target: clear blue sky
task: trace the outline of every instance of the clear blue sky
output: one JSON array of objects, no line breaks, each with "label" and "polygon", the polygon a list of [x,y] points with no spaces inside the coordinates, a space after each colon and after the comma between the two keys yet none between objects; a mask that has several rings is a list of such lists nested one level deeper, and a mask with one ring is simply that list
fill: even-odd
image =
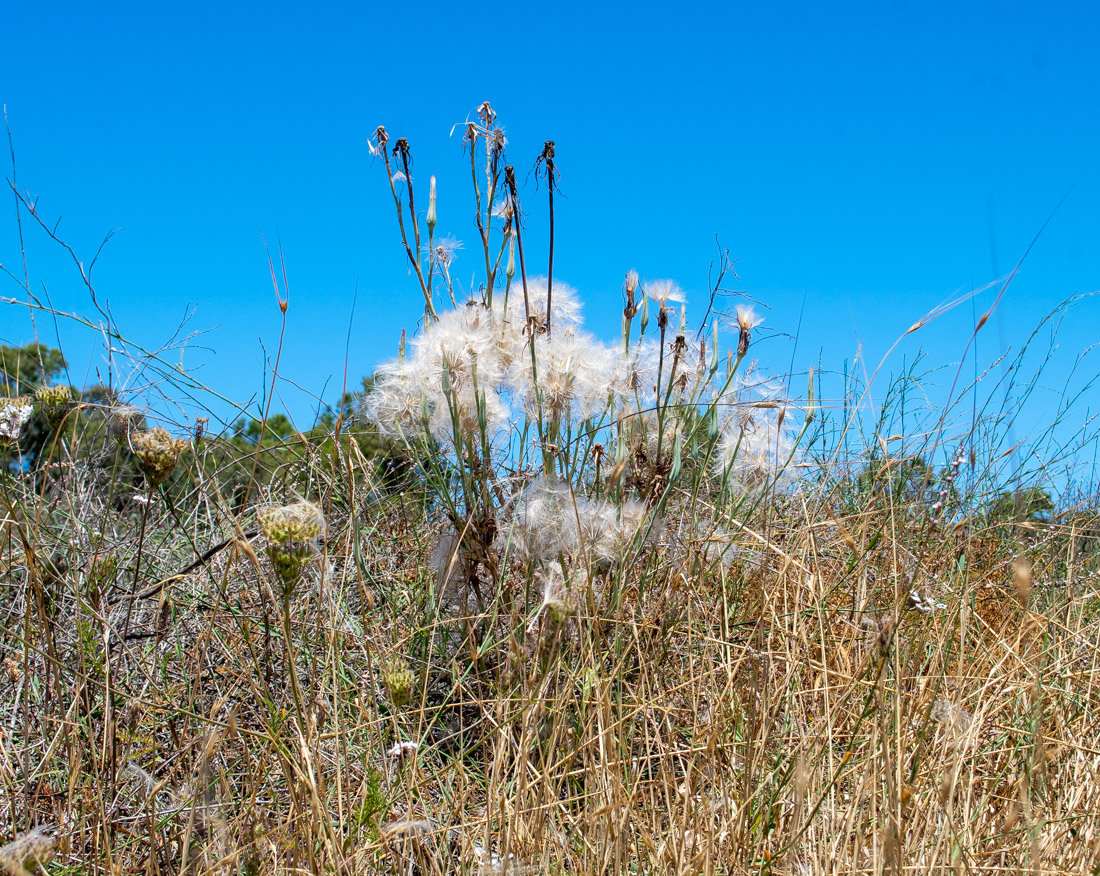
[{"label": "clear blue sky", "polygon": [[[593,329],[609,337],[617,331],[623,271],[677,279],[701,305],[716,234],[738,259],[739,286],[770,306],[766,327],[793,335],[806,300],[797,349],[780,333],[756,345],[762,364],[779,372],[818,363],[837,369],[861,347],[871,366],[914,320],[944,300],[1008,272],[1062,195],[1072,189],[979,343],[981,361],[1020,341],[1045,311],[1068,295],[1100,289],[1100,15],[1091,3],[611,4],[50,4],[12,0],[4,5],[0,90],[15,138],[19,182],[38,198],[39,211],[87,261],[108,229],[121,228],[96,266],[95,280],[126,335],[152,348],[165,343],[190,304],[192,330],[208,330],[183,357],[206,383],[238,402],[262,392],[263,350],[275,351],[280,323],[260,235],[283,243],[292,291],[282,372],[310,392],[338,396],[353,290],[360,287],[349,358],[351,383],[394,352],[401,327],[413,330],[422,306],[399,245],[383,169],[368,156],[367,139],[379,123],[413,144],[415,184],[439,177],[440,231],[468,241],[454,268],[464,286],[476,270],[468,166],[451,128],[488,97],[509,134],[511,163],[525,176],[546,138],[555,139],[562,174],[555,275],[581,289]],[[55,307],[93,314],[74,269],[40,231],[25,224],[32,282],[47,285]],[[933,362],[958,361],[973,322],[969,305],[904,344],[929,348]],[[92,382],[102,354],[90,332],[62,323],[74,383]],[[1071,357],[1096,340],[1100,302],[1081,306],[1060,339]],[[21,275],[13,205],[0,212],[0,262]],[[0,308],[0,343],[25,342],[31,331],[24,311]],[[531,253],[542,251],[544,200],[526,189]],[[311,423],[309,396],[285,383],[279,397],[303,429]],[[0,276],[0,295],[20,294],[12,280]]]}]

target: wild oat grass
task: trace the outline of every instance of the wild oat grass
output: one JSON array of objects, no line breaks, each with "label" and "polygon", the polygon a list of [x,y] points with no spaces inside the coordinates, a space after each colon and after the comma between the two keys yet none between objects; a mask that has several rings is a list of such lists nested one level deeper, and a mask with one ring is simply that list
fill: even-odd
[{"label": "wild oat grass", "polygon": [[[1100,873],[1100,579],[1097,574],[1100,515],[1095,496],[1049,502],[1058,454],[1005,448],[1009,409],[1030,391],[1023,358],[1004,363],[994,392],[967,386],[937,407],[913,405],[914,373],[903,373],[871,416],[864,385],[847,382],[841,399],[823,400],[821,375],[810,374],[800,399],[753,358],[759,317],[743,300],[727,317],[720,277],[707,301],[688,302],[676,283],[626,274],[621,338],[608,344],[583,331],[580,298],[554,274],[551,239],[545,279],[537,278],[503,130],[488,103],[464,127],[473,178],[477,244],[460,252],[486,267],[480,289],[465,293],[453,283],[457,243],[435,235],[440,216],[431,178],[426,215],[417,213],[410,181],[411,146],[379,129],[371,146],[396,207],[403,250],[424,298],[425,325],[332,426],[266,444],[266,411],[253,445],[204,427],[146,428],[146,415],[115,397],[71,397],[54,388],[0,403],[0,428],[11,433],[2,477],[0,827],[0,868],[65,873]],[[558,155],[549,141],[537,163],[552,217]],[[35,422],[43,432],[33,456],[16,439]],[[707,315],[692,331],[687,306]]]}]

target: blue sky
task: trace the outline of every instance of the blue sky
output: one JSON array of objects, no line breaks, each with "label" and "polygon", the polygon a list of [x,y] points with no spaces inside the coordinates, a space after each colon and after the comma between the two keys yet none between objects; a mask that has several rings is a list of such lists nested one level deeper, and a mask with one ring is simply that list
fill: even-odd
[{"label": "blue sky", "polygon": [[[1067,197],[978,342],[980,362],[1019,344],[1043,314],[1068,295],[1100,289],[1100,63],[1097,14],[1090,4],[939,3],[602,5],[366,4],[47,4],[14,0],[5,5],[0,90],[15,140],[19,183],[38,199],[38,211],[87,262],[110,229],[121,228],[101,257],[93,278],[126,336],[153,349],[165,344],[188,309],[196,338],[181,359],[202,381],[237,403],[263,393],[264,358],[277,346],[280,322],[261,237],[282,242],[292,291],[282,373],[279,401],[303,428],[311,423],[312,394],[338,395],[354,290],[359,289],[348,364],[352,384],[395,350],[400,329],[416,330],[419,292],[404,263],[383,170],[368,154],[367,139],[379,123],[412,143],[415,185],[439,178],[439,231],[467,241],[454,274],[468,288],[476,267],[468,165],[453,126],[490,98],[509,136],[509,157],[523,178],[547,139],[555,139],[561,174],[555,275],[581,290],[592,329],[610,338],[617,331],[623,272],[674,278],[702,305],[716,237],[737,257],[738,286],[771,308],[756,351],[764,368],[841,367],[861,350],[870,370],[899,335],[934,306],[1008,272],[1063,195]],[[94,313],[70,261],[25,220],[31,282],[61,310]],[[923,345],[933,363],[957,362],[974,324],[970,304],[905,341],[896,359]],[[59,329],[76,384],[95,382],[103,345],[92,332],[62,320]],[[1059,337],[1067,361],[1094,342],[1100,303],[1085,301]],[[524,193],[532,260],[542,262],[545,202],[530,183]],[[13,204],[0,215],[0,263],[22,275]],[[24,310],[0,308],[0,343],[25,342],[32,332]],[[16,283],[0,276],[0,295],[20,296]],[[52,342],[53,327],[39,318],[39,334]]]}]

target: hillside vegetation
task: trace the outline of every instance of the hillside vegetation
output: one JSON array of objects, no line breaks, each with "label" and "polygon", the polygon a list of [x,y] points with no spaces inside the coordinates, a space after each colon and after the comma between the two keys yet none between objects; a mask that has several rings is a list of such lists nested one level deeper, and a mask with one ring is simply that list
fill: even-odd
[{"label": "hillside vegetation", "polygon": [[[410,191],[411,145],[379,128],[371,142],[380,184],[393,195],[402,250],[424,308],[422,328],[306,434],[266,408],[224,430],[164,421],[148,400],[106,385],[82,390],[59,383],[63,354],[39,342],[0,350],[0,834],[4,872],[120,874],[1100,873],[1100,506],[1062,477],[1071,452],[1094,439],[1083,433],[1058,447],[1013,439],[1013,418],[1038,383],[1023,355],[997,363],[985,380],[925,394],[914,365],[868,402],[868,384],[846,376],[839,395],[820,373],[771,375],[756,357],[759,310],[724,287],[733,265],[722,251],[708,300],[687,306],[675,282],[625,274],[621,336],[608,343],[583,331],[580,296],[553,274],[555,146],[549,141],[534,165],[539,189],[522,205],[502,126],[487,102],[465,128],[477,218],[471,259],[485,265],[479,288],[463,294],[451,280],[455,241],[437,236],[435,183]],[[528,240],[523,215],[546,209],[550,240]],[[166,385],[194,395],[194,382],[165,368]],[[1063,428],[1071,398],[1034,435]],[[42,308],[28,288],[5,308]],[[119,332],[106,309],[95,317],[108,338]],[[28,231],[38,214],[20,200]]]}]

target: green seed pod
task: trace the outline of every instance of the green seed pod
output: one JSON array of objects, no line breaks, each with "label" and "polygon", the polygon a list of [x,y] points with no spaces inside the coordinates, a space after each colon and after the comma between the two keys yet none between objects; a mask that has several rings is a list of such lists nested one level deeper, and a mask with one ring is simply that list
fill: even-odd
[{"label": "green seed pod", "polygon": [[51,426],[55,427],[60,424],[68,410],[72,399],[72,392],[70,387],[66,385],[44,386],[36,391],[35,398],[41,406]]}]

